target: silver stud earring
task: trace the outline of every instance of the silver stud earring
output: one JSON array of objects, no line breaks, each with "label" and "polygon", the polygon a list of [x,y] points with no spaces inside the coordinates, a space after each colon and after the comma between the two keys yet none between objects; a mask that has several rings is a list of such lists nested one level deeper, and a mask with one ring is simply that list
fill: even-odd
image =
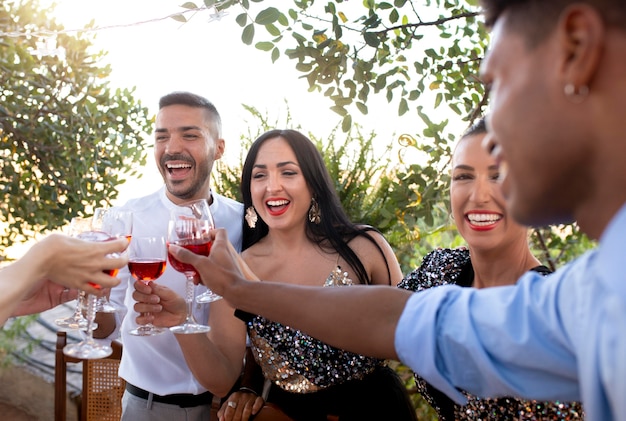
[{"label": "silver stud earring", "polygon": [[564,93],[570,102],[577,104],[583,103],[589,93],[589,87],[586,85],[582,85],[578,87],[571,83],[569,83],[564,86]]}]

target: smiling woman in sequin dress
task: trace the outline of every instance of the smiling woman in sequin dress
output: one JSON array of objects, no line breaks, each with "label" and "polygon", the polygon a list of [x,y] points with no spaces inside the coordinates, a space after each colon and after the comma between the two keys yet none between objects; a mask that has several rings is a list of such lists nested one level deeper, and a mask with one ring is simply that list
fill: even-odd
[{"label": "smiling woman in sequin dress", "polygon": [[[455,284],[466,287],[486,288],[501,285],[513,284],[525,271],[533,270],[547,275],[550,271],[538,261],[529,248],[527,229],[509,218],[505,209],[505,201],[499,186],[499,171],[494,160],[481,145],[486,133],[484,119],[468,130],[460,140],[453,154],[450,193],[452,214],[459,233],[466,241],[468,249],[438,249],[428,254],[418,268],[404,278],[398,286],[405,289],[419,291],[446,284]],[[479,399],[466,393],[468,404],[463,406],[457,405],[448,397],[416,376],[417,389],[436,411],[441,421],[466,420],[496,421],[505,420],[583,420],[582,408],[579,403],[527,401],[513,398]]]},{"label": "smiling woman in sequin dress", "polygon": [[[307,137],[295,130],[271,130],[260,137],[252,144],[243,168],[241,189],[247,216],[244,226],[244,242],[242,256],[253,272],[261,279],[318,287],[350,288],[351,283],[394,285],[403,277],[393,250],[380,233],[373,228],[352,224],[344,212],[320,153]],[[395,372],[386,366],[384,361],[353,354],[330,346],[299,331],[254,315],[241,314],[246,322],[255,359],[272,385],[267,401],[278,405],[294,420],[327,420],[327,415],[338,416],[340,420],[414,420],[415,414],[405,389]],[[255,396],[248,393],[237,393],[228,399],[236,404],[236,410],[228,406],[222,408],[226,415],[241,414],[246,405],[251,406]]]},{"label": "smiling woman in sequin dress", "polygon": [[[243,238],[242,257],[258,278],[287,283],[324,288],[350,288],[351,284],[386,285],[392,288],[402,279],[401,269],[391,247],[380,233],[372,227],[353,224],[345,213],[320,153],[307,137],[295,130],[272,130],[260,136],[252,145],[243,167],[241,189],[246,213]],[[332,347],[302,332],[249,313],[236,312],[246,324],[254,359],[260,367],[266,384],[270,386],[267,402],[277,405],[292,419],[298,421],[358,421],[377,420],[414,421],[416,416],[405,387],[395,372],[387,366],[386,361],[355,354]],[[150,319],[137,318],[138,324],[150,321],[159,326],[171,326],[184,318],[185,311],[184,300],[158,284],[151,287],[136,283],[134,298],[140,303],[134,307],[139,312],[151,311]],[[262,408],[261,391],[244,388],[230,395],[218,414],[221,420],[245,420]],[[197,355],[198,348],[179,341],[185,356]],[[202,384],[211,376],[210,370],[193,372]],[[137,306],[159,302],[159,308]]]}]

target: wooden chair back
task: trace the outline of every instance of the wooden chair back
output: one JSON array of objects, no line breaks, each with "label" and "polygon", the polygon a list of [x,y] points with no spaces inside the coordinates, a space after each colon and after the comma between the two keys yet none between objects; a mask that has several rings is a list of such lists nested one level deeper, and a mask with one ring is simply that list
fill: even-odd
[{"label": "wooden chair back", "polygon": [[66,405],[67,393],[67,363],[82,363],[82,393],[78,412],[80,421],[119,421],[121,417],[121,401],[125,386],[125,381],[117,375],[122,352],[122,347],[121,343],[114,341],[111,345],[113,349],[112,355],[104,359],[82,360],[67,356],[63,353],[63,349],[67,343],[67,333],[59,330],[57,337],[55,356],[55,421],[66,421],[67,411]]}]

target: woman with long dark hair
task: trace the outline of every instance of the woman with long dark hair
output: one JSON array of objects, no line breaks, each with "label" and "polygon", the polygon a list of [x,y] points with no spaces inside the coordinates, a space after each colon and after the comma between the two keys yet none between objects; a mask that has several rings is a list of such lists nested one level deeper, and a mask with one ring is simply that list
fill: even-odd
[{"label": "woman with long dark hair", "polygon": [[[447,284],[478,288],[487,288],[513,284],[528,270],[547,275],[551,272],[533,254],[528,241],[528,229],[514,221],[507,210],[500,184],[500,170],[492,156],[481,145],[487,133],[484,120],[481,119],[465,132],[457,144],[452,157],[452,168],[450,192],[451,213],[459,233],[466,242],[467,247],[453,249],[443,248],[435,250],[425,256],[420,266],[403,279],[399,287],[417,292]],[[465,393],[468,402],[461,406],[416,375],[417,390],[437,412],[440,421],[560,420],[583,420],[583,412],[580,404],[575,402],[546,402],[504,397],[484,399]]]},{"label": "woman with long dark hair", "polygon": [[[252,144],[243,167],[241,188],[245,210],[242,258],[257,278],[300,285],[333,288],[349,288],[354,284],[395,286],[402,278],[401,268],[389,244],[375,228],[351,222],[343,209],[321,154],[307,137],[295,130],[272,130],[262,135]],[[268,407],[278,408],[291,419],[298,421],[415,420],[416,416],[405,387],[395,372],[382,360],[351,353],[328,345],[302,332],[252,314],[237,311],[237,315],[246,323],[252,355],[246,359],[246,373],[260,367],[262,376],[257,388],[243,380],[217,413],[221,420],[246,420],[258,413],[260,417]],[[135,299],[142,303],[135,310],[153,312],[149,320],[158,326],[171,326],[184,317],[185,307],[182,299],[160,285],[149,287],[136,283]],[[207,335],[191,335],[197,337],[194,341],[178,341],[186,357],[198,356],[197,340],[201,340],[207,350],[212,346]],[[209,382],[211,374],[209,369],[193,371],[200,383]],[[144,307],[144,303],[157,302],[146,293],[159,295],[159,308]],[[149,321],[138,317],[137,322]]]},{"label": "woman with long dark hair", "polygon": [[[402,277],[398,262],[388,243],[376,229],[351,222],[343,209],[321,154],[307,137],[295,130],[272,130],[262,135],[252,144],[243,167],[241,189],[246,212],[242,256],[252,271],[262,279],[313,286],[349,288],[351,284],[374,284],[395,285]],[[385,365],[385,361],[369,358],[334,348],[302,332],[252,314],[240,313],[247,325],[254,358],[261,368],[267,384],[272,384],[266,401],[276,405],[294,420],[325,420],[336,417],[340,420],[414,420],[415,414],[404,386],[395,372]],[[227,417],[258,411],[261,404],[253,394],[245,391],[232,394],[220,412]]]}]

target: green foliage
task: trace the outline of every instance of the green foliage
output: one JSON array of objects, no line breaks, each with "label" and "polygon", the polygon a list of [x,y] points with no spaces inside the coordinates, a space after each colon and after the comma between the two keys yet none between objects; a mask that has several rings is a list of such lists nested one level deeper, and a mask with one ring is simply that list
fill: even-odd
[{"label": "green foliage", "polygon": [[[29,316],[23,316],[14,318],[7,322],[5,326],[0,327],[0,368],[9,365],[12,361],[11,354],[17,350],[16,344],[16,340],[25,334],[28,326],[36,320],[37,315],[33,315]],[[20,351],[26,354],[30,353],[35,346],[35,342],[26,342],[24,348]]]},{"label": "green foliage", "polygon": [[[83,35],[69,35],[51,18],[47,10],[41,10],[37,1],[7,1],[0,6],[0,32],[15,35],[0,37],[0,223],[1,233],[0,250],[37,232],[55,229],[85,209],[108,203],[117,196],[117,187],[125,181],[124,175],[136,175],[136,168],[145,163],[147,149],[141,137],[151,124],[147,109],[134,99],[132,90],[112,90],[108,85],[109,67],[99,65],[104,53],[93,53],[91,40]],[[56,31],[56,54],[47,54],[38,43],[48,31]]]},{"label": "green foliage", "polygon": [[584,253],[597,245],[597,243],[586,236],[580,229],[577,224],[570,224],[568,225],[563,225],[543,227],[532,230],[531,241],[531,246],[537,256],[545,265],[554,270]]},{"label": "green foliage", "polygon": [[[420,157],[393,169],[371,166],[384,175],[373,191],[383,196],[369,203],[377,208],[372,217],[385,232],[395,247],[403,269],[415,268],[423,255],[434,247],[462,243],[448,217],[449,158],[454,141],[461,133],[449,131],[448,120],[435,121],[434,112],[443,102],[469,124],[481,116],[487,103],[486,91],[478,79],[478,70],[488,42],[488,34],[478,15],[477,1],[473,0],[377,1],[350,2],[343,0],[320,2],[305,0],[282,1],[258,0],[253,2],[247,1],[210,2],[220,10],[241,9],[235,20],[243,30],[245,43],[272,53],[272,61],[281,53],[296,61],[295,70],[308,80],[311,91],[322,91],[333,103],[331,108],[344,118],[341,127],[349,140],[352,135],[350,131],[358,119],[351,111],[368,114],[367,104],[373,95],[384,95],[389,102],[395,101],[400,115],[413,110],[425,127],[419,135],[400,135],[399,140],[406,148]],[[578,254],[591,244],[577,229],[552,228],[544,240],[534,244],[536,250],[554,267]],[[355,190],[342,193],[346,198],[360,192]],[[354,220],[369,220],[357,212]],[[339,191],[347,187],[338,177]],[[336,152],[345,153],[350,147],[341,147]],[[192,1],[187,7],[197,7]]]},{"label": "green foliage", "polygon": [[[372,95],[383,95],[388,102],[396,104],[399,116],[425,105],[436,109],[443,102],[453,111],[466,119],[471,120],[481,113],[486,103],[486,92],[478,78],[478,71],[488,40],[488,34],[480,19],[476,0],[462,0],[380,1],[349,2],[345,0],[318,2],[307,0],[258,0],[253,2],[243,1],[209,2],[219,10],[240,9],[235,20],[242,29],[242,41],[263,51],[270,52],[272,61],[276,61],[282,54],[295,61],[295,69],[308,81],[310,91],[320,91],[332,101],[331,109],[344,118],[342,128],[346,132],[354,120],[352,113],[354,108],[364,115],[368,112],[367,103]],[[193,2],[186,2],[186,8],[199,7]],[[183,15],[178,15],[177,20],[184,20]]]},{"label": "green foliage", "polygon": [[485,89],[478,79],[478,69],[488,41],[488,34],[478,15],[477,2],[472,0],[380,1],[369,0],[361,2],[335,1],[318,2],[303,0],[284,1],[259,0],[214,4],[220,10],[241,9],[235,20],[242,29],[244,43],[272,53],[272,60],[279,58],[281,53],[295,61],[296,73],[307,79],[310,91],[320,91],[332,101],[332,110],[344,118],[339,128],[349,137],[353,125],[358,125],[358,114],[368,114],[368,102],[375,96],[382,96],[396,105],[399,115],[416,115],[426,128],[419,135],[401,135],[399,141],[419,157],[394,170],[387,180],[391,185],[377,191],[385,196],[378,203],[377,220],[389,235],[389,240],[396,248],[403,269],[409,269],[421,260],[422,251],[416,253],[415,247],[420,234],[428,237],[451,229],[447,216],[448,174],[446,170],[452,143],[461,133],[452,132],[446,119],[438,123],[423,109],[435,110],[443,104],[470,124],[482,114],[487,101]]}]

